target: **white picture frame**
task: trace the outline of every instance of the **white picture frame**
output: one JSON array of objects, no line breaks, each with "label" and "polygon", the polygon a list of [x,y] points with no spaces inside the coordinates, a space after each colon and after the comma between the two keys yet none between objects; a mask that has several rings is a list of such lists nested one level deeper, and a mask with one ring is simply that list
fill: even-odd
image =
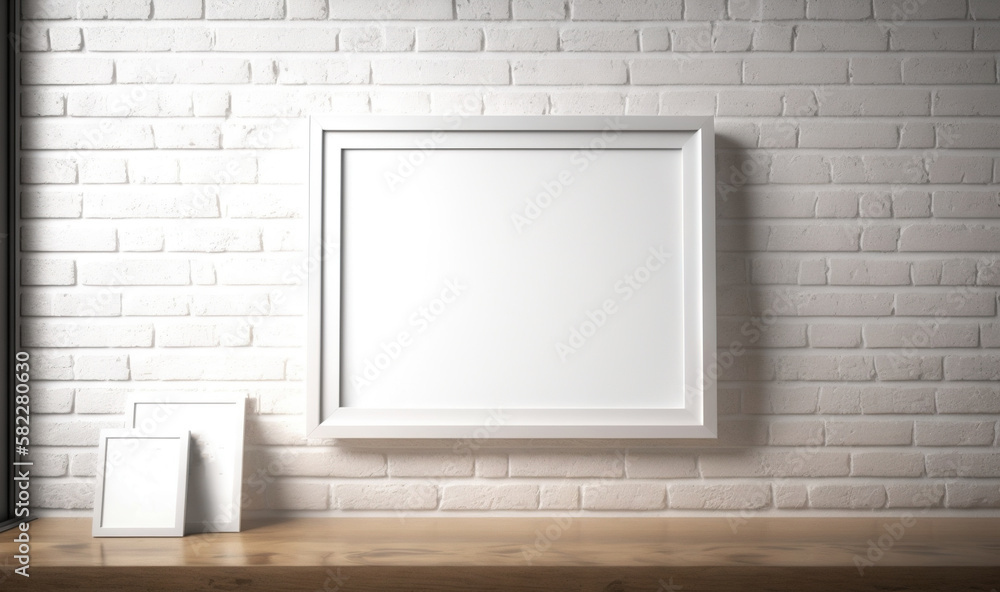
[{"label": "white picture frame", "polygon": [[[706,117],[316,117],[310,123],[309,282],[306,433],[312,438],[573,438],[716,438],[716,387],[708,366],[715,356],[715,214],[713,119]],[[618,287],[635,270],[635,281],[647,264],[640,296],[626,306]],[[575,328],[582,338],[603,329],[599,339],[573,341]]]},{"label": "white picture frame", "polygon": [[241,503],[246,395],[238,393],[131,393],[127,400],[127,427],[141,434],[152,436],[179,430],[190,430],[192,441],[192,450],[188,482],[185,532],[189,534],[211,532],[239,532],[241,523]]},{"label": "white picture frame", "polygon": [[103,429],[100,434],[92,536],[97,537],[179,537],[184,535],[185,510],[190,436],[187,431],[149,436],[131,430],[115,429]]}]

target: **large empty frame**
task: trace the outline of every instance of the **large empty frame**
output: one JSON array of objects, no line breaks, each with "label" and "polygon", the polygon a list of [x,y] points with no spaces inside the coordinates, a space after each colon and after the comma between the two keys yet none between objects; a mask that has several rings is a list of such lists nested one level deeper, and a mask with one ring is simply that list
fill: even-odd
[{"label": "large empty frame", "polygon": [[374,438],[625,438],[714,437],[716,433],[715,358],[714,142],[711,118],[633,117],[372,117],[312,119],[310,154],[310,260],[321,261],[309,278],[308,431],[311,437]]}]

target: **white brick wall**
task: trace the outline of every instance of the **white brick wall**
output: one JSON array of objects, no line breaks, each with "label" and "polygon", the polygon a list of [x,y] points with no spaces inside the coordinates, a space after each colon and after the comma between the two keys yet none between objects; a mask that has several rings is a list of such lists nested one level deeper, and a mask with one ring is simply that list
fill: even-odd
[{"label": "white brick wall", "polygon": [[[94,449],[100,428],[121,426],[124,401],[130,391],[241,392],[255,404],[247,426],[246,509],[340,513],[632,515],[867,513],[914,509],[952,515],[1000,510],[1000,323],[997,319],[1000,264],[1000,95],[997,91],[1000,9],[994,0],[20,0],[20,346],[31,351],[37,478],[33,499],[49,510],[88,512],[93,502]],[[721,368],[719,441],[368,441],[337,445],[307,441],[302,433],[304,304],[305,162],[305,118],[311,114],[442,114],[457,111],[479,114],[696,114],[717,116],[719,352],[737,344],[743,353]]]}]

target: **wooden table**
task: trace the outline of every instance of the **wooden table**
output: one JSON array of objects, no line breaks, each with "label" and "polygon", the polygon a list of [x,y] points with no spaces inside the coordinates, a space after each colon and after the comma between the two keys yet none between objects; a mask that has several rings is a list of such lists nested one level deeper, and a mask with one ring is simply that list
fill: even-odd
[{"label": "wooden table", "polygon": [[[141,590],[145,591],[228,590],[390,591],[541,590],[690,592],[700,590],[959,590],[1000,592],[1000,519],[985,518],[747,518],[583,518],[568,516],[543,518],[329,518],[245,523],[242,533],[190,535],[183,538],[92,539],[90,519],[43,519],[30,523],[30,579],[7,573],[0,590]],[[3,533],[0,551],[8,564],[14,563],[16,530]]]}]

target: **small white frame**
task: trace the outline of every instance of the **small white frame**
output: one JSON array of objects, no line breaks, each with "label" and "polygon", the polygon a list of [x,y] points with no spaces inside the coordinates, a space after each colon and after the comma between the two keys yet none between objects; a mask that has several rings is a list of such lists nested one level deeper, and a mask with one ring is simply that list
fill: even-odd
[{"label": "small white frame", "polygon": [[239,532],[241,523],[241,501],[246,395],[238,393],[130,393],[127,402],[127,427],[145,435],[154,436],[179,430],[189,430],[193,441],[188,481],[185,533],[189,534],[209,532]]},{"label": "small white frame", "polygon": [[[307,434],[313,438],[480,438],[485,434],[492,438],[716,438],[716,387],[708,368],[716,353],[715,292],[715,207],[713,118],[702,117],[427,117],[316,117],[311,119],[309,238],[310,260],[307,351]],[[350,284],[367,262],[354,259],[352,253],[365,252],[348,237],[381,232],[369,215],[358,227],[357,213],[371,206],[351,195],[378,193],[377,164],[379,152],[406,151],[412,156],[444,158],[439,151],[463,151],[471,155],[445,166],[423,168],[414,178],[431,175],[436,187],[448,186],[452,176],[475,175],[455,163],[472,163],[471,170],[489,171],[489,161],[534,162],[528,152],[518,161],[517,151],[593,151],[596,145],[622,167],[591,183],[574,186],[582,195],[601,183],[631,179],[631,191],[643,186],[627,156],[634,153],[647,164],[640,174],[656,175],[648,166],[651,158],[680,159],[676,165],[663,160],[663,169],[680,172],[669,180],[681,195],[659,195],[676,204],[675,215],[661,219],[663,232],[679,237],[675,281],[682,306],[680,325],[660,358],[674,365],[675,387],[663,394],[666,404],[648,404],[649,394],[627,389],[607,389],[603,402],[578,405],[565,402],[574,394],[565,389],[551,389],[552,400],[531,391],[531,405],[477,397],[476,388],[468,388],[468,405],[454,405],[455,392],[419,387],[419,406],[398,403],[407,397],[385,388],[378,405],[355,405],[361,398],[345,388],[360,366],[354,362],[349,370],[342,368],[345,359],[356,361],[362,356],[353,350],[359,330],[345,327],[342,320],[358,325],[357,318],[375,318],[365,300],[381,298],[386,291],[354,293]],[[437,218],[450,217],[450,227],[466,227],[464,218],[438,203]],[[498,183],[514,185],[522,170],[508,170]],[[415,224],[436,224],[429,214],[415,218]],[[592,216],[593,232],[601,232],[602,217]],[[387,245],[404,254],[414,243]],[[503,351],[494,351],[495,364],[504,364]],[[514,322],[509,318],[497,318],[496,328]],[[647,212],[635,211],[636,221],[646,220]],[[427,354],[418,368],[427,376]],[[654,203],[658,195],[648,195],[642,203]],[[427,232],[450,228],[439,223]],[[377,238],[392,244],[389,233]],[[533,309],[534,320],[546,318]],[[606,192],[604,205],[615,196]]]},{"label": "small white frame", "polygon": [[189,433],[185,431],[151,437],[131,430],[106,429],[101,431],[98,451],[96,488],[92,535],[96,537],[179,537],[184,535],[185,509],[189,454]]}]

